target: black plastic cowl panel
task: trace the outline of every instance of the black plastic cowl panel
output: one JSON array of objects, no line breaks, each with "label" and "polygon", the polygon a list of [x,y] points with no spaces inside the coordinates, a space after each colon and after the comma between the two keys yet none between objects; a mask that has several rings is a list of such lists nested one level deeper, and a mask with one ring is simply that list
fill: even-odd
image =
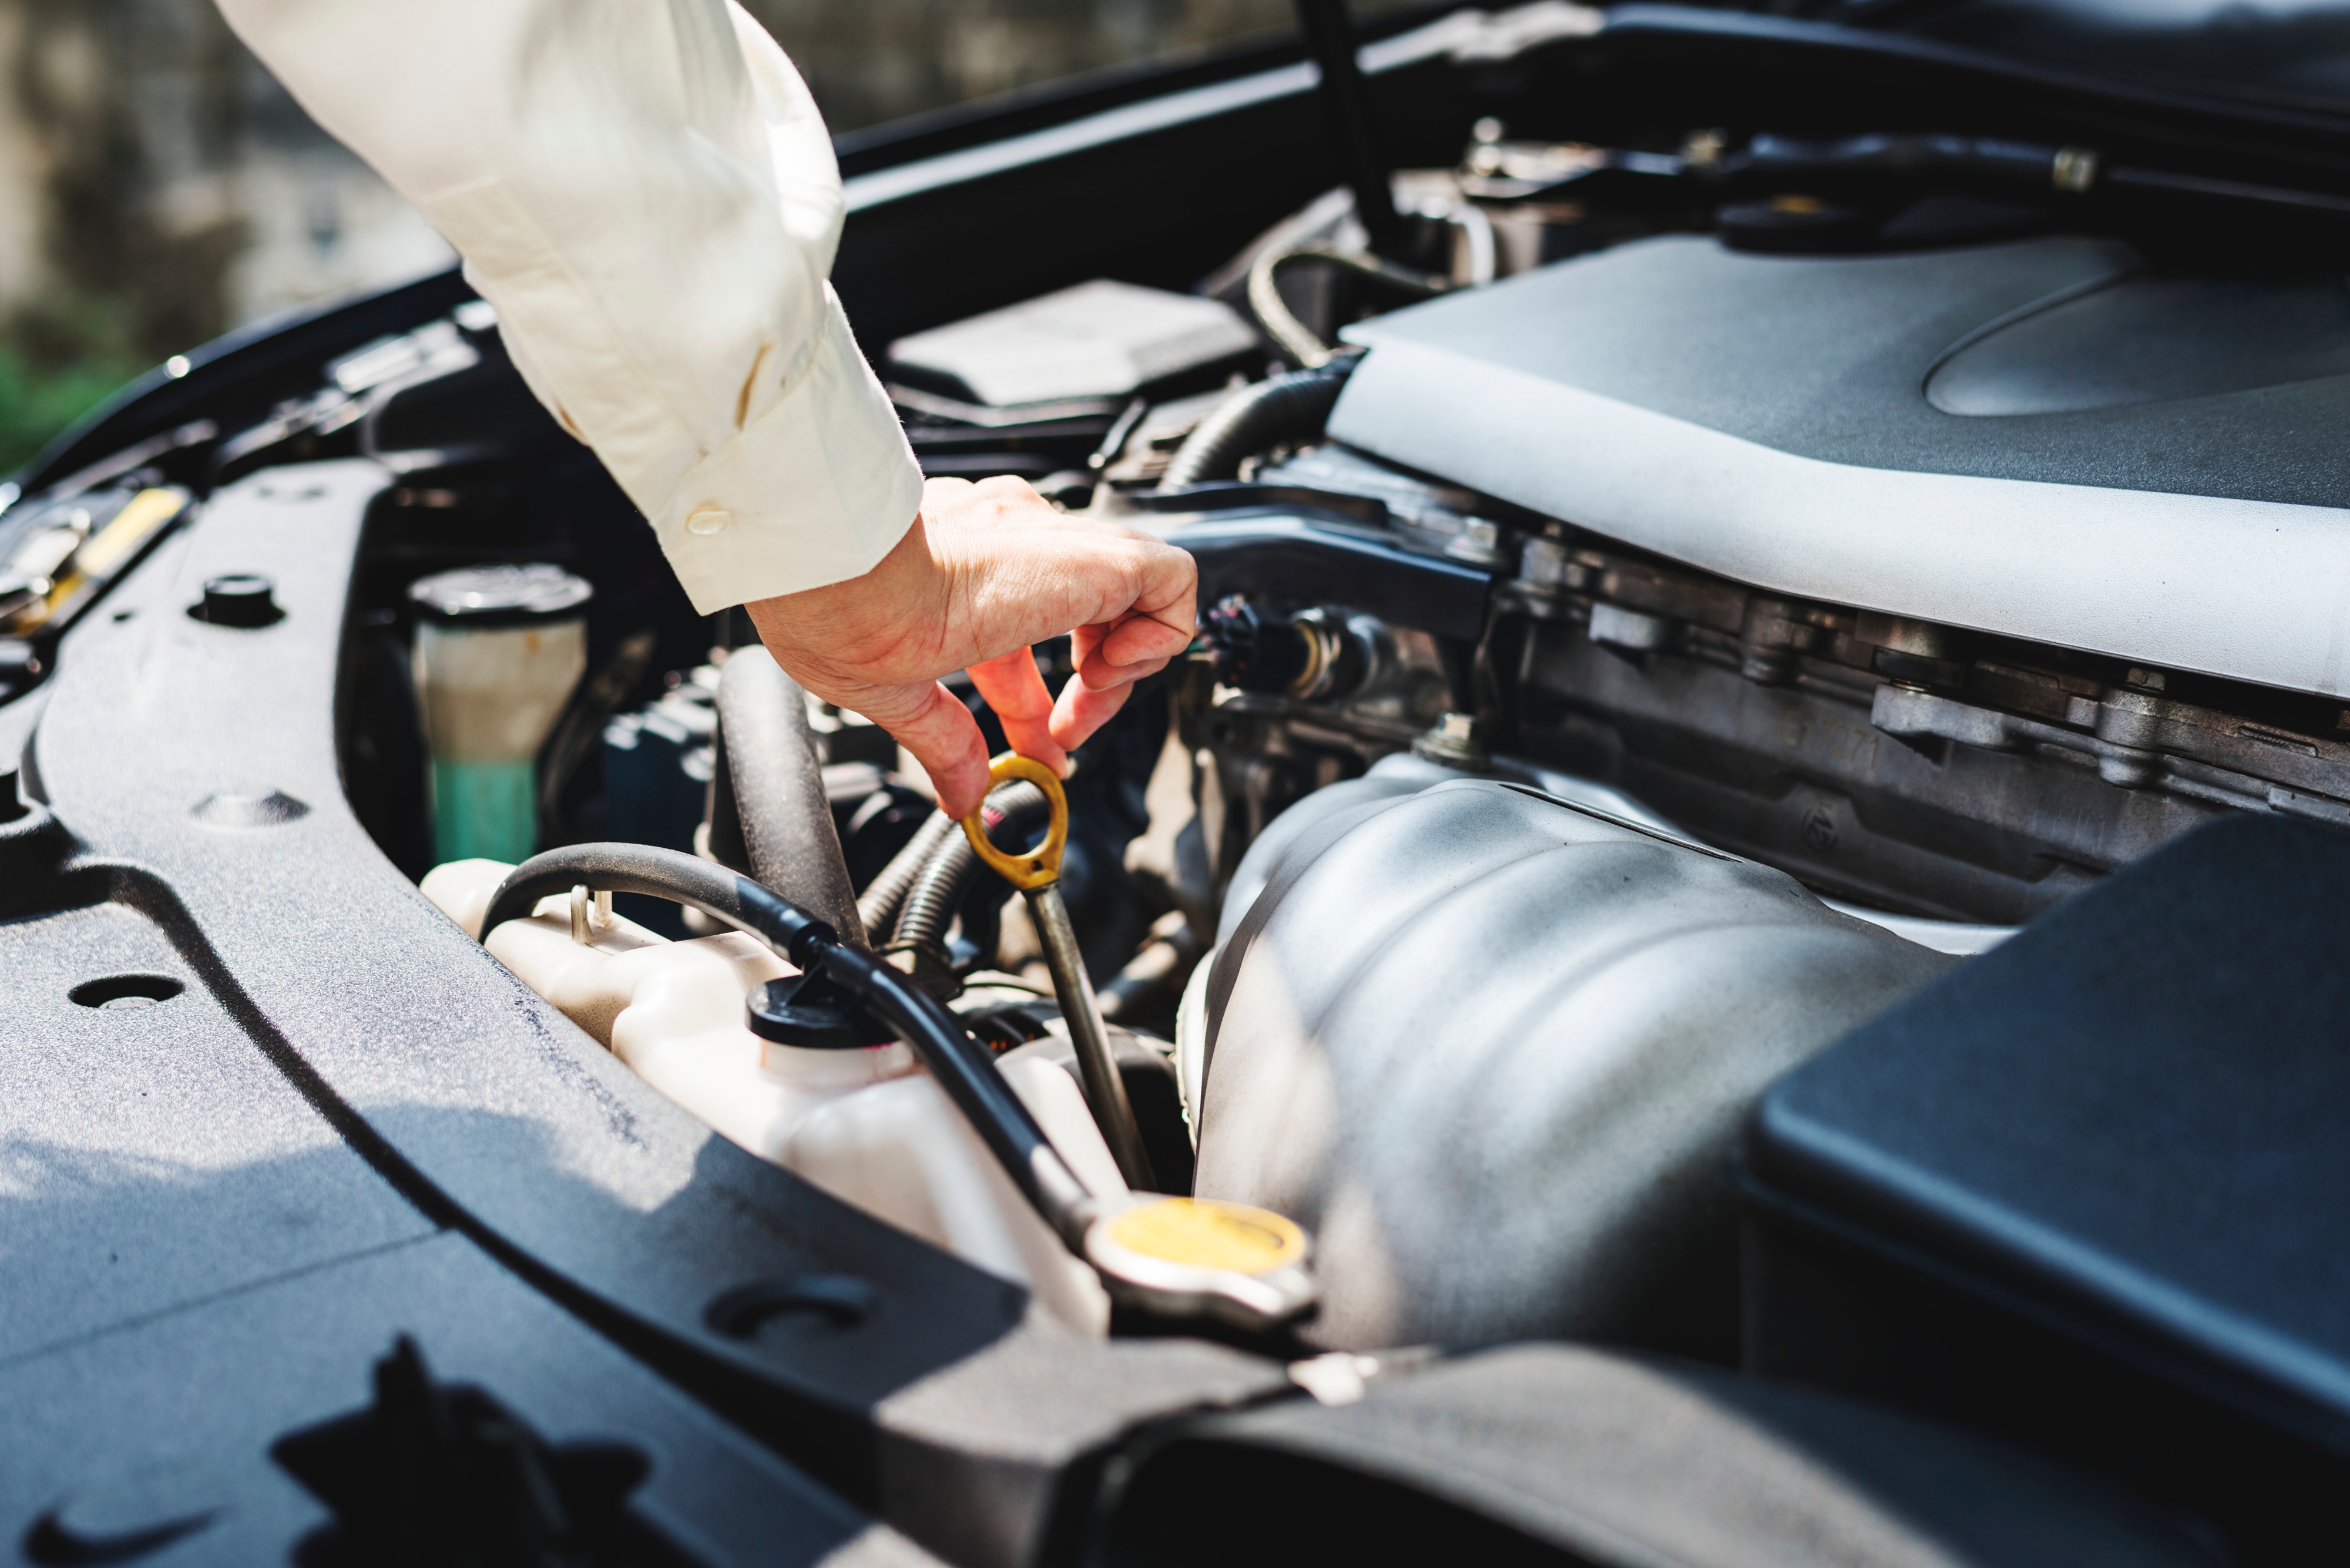
[{"label": "black plastic cowl panel", "polygon": [[[1277,1366],[1188,1341],[1105,1346],[1033,1324],[1024,1293],[893,1231],[716,1137],[639,1081],[530,992],[423,899],[367,837],[345,805],[334,740],[335,686],[352,564],[368,507],[390,478],[377,464],[355,461],[274,471],[230,487],[66,642],[30,758],[57,824],[41,841],[68,859],[35,875],[115,889],[162,929],[189,979],[213,997],[276,1074],[424,1218],[462,1231],[524,1281],[830,1482],[972,1563],[1023,1562],[1039,1548],[1067,1473],[1135,1422],[1171,1410],[1252,1398],[1281,1385]],[[257,630],[212,625],[182,614],[208,576],[266,571],[286,617]],[[754,1285],[790,1307],[794,1282],[862,1281],[861,1314],[717,1312]],[[281,796],[307,809],[225,815],[203,803]]]},{"label": "black plastic cowl panel", "polygon": [[[1130,1467],[1107,1509],[1098,1560],[1120,1566],[1200,1560],[1234,1565],[1421,1561],[1616,1568],[1773,1568],[1794,1562],[1839,1568],[2181,1568],[2223,1561],[2174,1520],[2106,1484],[2001,1446],[1856,1401],[1745,1379],[1714,1367],[1568,1345],[1531,1345],[1475,1353],[1415,1370],[1409,1357],[1337,1408],[1302,1403],[1175,1427]],[[1235,1498],[1270,1500],[1243,1511]]]},{"label": "black plastic cowl panel", "polygon": [[[612,1535],[588,1562],[673,1568],[726,1563],[920,1565],[937,1561],[807,1480],[522,1283],[462,1237],[442,1233],[370,1251],[0,1364],[0,1530],[12,1560],[37,1564],[316,1563],[395,1560],[334,1551],[370,1524],[369,1494],[430,1511],[453,1490],[498,1484],[494,1473],[417,1478],[346,1452],[331,1479],[302,1452],[301,1435],[348,1423],[370,1406],[370,1368],[405,1334],[421,1346],[433,1372],[491,1400],[502,1416],[565,1455],[592,1455],[615,1472],[600,1496],[567,1499],[574,1507],[602,1502]],[[476,1519],[459,1544],[479,1550],[496,1540]]]}]

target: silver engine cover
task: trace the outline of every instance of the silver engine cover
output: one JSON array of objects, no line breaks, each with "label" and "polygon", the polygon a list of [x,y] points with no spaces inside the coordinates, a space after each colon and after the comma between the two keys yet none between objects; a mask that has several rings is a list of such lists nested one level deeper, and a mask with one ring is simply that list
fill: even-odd
[{"label": "silver engine cover", "polygon": [[1957,961],[1827,909],[1785,874],[1513,784],[1464,780],[1399,795],[1410,784],[1377,777],[1324,791],[1284,814],[1240,868],[1233,892],[1262,887],[1218,950],[1194,1023],[1202,1061],[1197,1193],[1286,1212],[1313,1231],[1326,1303],[1311,1337],[1336,1349],[1575,1335],[1723,1352],[1735,1330],[1736,1236],[1729,1158],[1740,1117],[1768,1083]]}]

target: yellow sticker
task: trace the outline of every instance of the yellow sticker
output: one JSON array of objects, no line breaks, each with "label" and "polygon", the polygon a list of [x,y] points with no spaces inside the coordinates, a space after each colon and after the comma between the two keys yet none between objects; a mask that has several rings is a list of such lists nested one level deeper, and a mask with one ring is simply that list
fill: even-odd
[{"label": "yellow sticker", "polygon": [[53,585],[46,599],[21,609],[5,629],[16,635],[29,634],[88,598],[94,582],[102,583],[120,564],[183,509],[189,498],[182,492],[152,487],[138,493],[96,536],[82,544]]},{"label": "yellow sticker", "polygon": [[1143,1256],[1188,1266],[1257,1275],[1302,1260],[1305,1248],[1305,1235],[1296,1224],[1276,1213],[1240,1204],[1182,1198],[1161,1198],[1116,1214],[1108,1223],[1108,1238],[1118,1246]]},{"label": "yellow sticker", "polygon": [[103,577],[165,523],[178,514],[187,500],[183,493],[164,488],[150,488],[136,494],[103,530],[81,547],[75,560],[76,569],[84,576]]}]

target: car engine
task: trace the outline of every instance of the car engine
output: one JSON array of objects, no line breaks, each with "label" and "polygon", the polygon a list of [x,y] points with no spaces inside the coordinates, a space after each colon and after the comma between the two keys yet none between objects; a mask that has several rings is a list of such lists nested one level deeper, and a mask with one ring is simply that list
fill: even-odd
[{"label": "car engine", "polygon": [[[2276,130],[1933,52],[1943,46],[1819,19],[1548,4],[1437,19],[1366,48],[1405,165],[1328,192],[1233,186],[1229,211],[1025,272],[915,286],[892,212],[958,191],[967,148],[850,169],[841,288],[930,477],[1020,476],[1070,515],[1161,535],[1199,564],[1200,638],[1079,753],[1064,791],[1011,783],[965,831],[886,732],[792,683],[739,612],[693,617],[619,493],[529,396],[484,306],[452,275],[297,327],[123,425],[77,437],[0,518],[0,730],[17,814],[0,824],[10,919],[121,903],[202,961],[148,960],[81,1009],[216,990],[303,1089],[441,1222],[764,1445],[957,1562],[1233,1560],[1197,1498],[1271,1476],[1337,1519],[1511,1560],[1738,1562],[1699,1503],[1641,1491],[1661,1475],[1777,1475],[1779,1433],[1883,1506],[1827,1548],[1827,1502],[1787,1527],[1832,1562],[2292,1562],[2350,1457],[2350,1342],[2341,1315],[2339,884],[2350,817],[2350,200],[2335,191],[2350,133]],[[231,884],[308,865],[384,920],[405,1058],[260,979],[330,943],[186,937],[266,901]],[[167,830],[140,826],[109,760],[178,701],[219,728]],[[1109,1054],[1098,1070],[1052,970],[1049,918],[1004,868],[1048,844]],[[1118,1219],[1164,1199],[1269,1219],[1186,1275]],[[307,763],[281,764],[219,704],[264,680],[301,696]],[[529,1139],[449,1117],[464,1098],[571,1107]],[[1918,1478],[1982,1475],[1979,1516]],[[1677,1449],[1700,1407],[1745,1437]],[[1620,1478],[1546,1459],[1626,1445]],[[369,962],[338,948],[317,971],[361,985]]]}]

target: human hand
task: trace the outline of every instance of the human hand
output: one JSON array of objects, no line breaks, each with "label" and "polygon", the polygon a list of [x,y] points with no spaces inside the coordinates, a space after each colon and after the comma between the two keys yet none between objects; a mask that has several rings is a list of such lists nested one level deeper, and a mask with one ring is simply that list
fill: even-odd
[{"label": "human hand", "polygon": [[[989,759],[977,723],[938,678],[967,669],[1016,750],[1066,772],[1066,755],[1118,711],[1134,682],[1158,671],[1188,646],[1195,631],[1196,566],[1187,553],[1145,534],[1057,513],[1023,480],[997,477],[979,483],[937,478],[925,483],[921,513],[891,554],[862,577],[747,605],[763,641],[782,667],[811,692],[887,728],[923,765],[947,814],[960,817],[977,808],[986,793]],[[1077,671],[1055,701],[1045,687],[1030,645],[1069,632]]]}]

